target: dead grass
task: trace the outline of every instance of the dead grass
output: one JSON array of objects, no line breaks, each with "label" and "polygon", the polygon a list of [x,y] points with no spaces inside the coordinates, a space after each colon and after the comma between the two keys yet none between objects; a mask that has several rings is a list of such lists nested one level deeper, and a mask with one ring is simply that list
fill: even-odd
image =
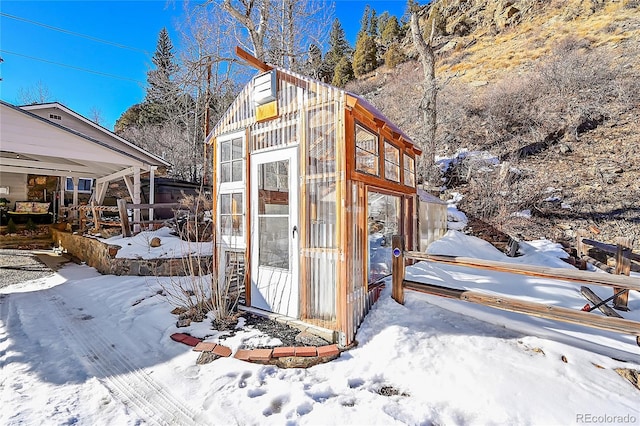
[{"label": "dead grass", "polygon": [[564,1],[552,3],[518,25],[492,36],[484,30],[461,38],[454,52],[441,58],[437,65],[437,72],[441,75],[451,75],[458,74],[461,82],[471,82],[477,80],[489,80],[502,78],[504,74],[520,68],[531,62],[545,58],[552,53],[554,46],[564,38],[571,36],[588,40],[593,47],[610,46],[636,40],[640,37],[640,28],[638,24],[638,9],[627,8],[627,2],[608,2],[604,7],[589,14],[584,14],[584,5],[579,1]]}]

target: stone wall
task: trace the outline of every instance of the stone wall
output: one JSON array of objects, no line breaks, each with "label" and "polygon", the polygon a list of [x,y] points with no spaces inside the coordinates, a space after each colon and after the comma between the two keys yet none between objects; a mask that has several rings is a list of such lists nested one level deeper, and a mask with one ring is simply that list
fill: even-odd
[{"label": "stone wall", "polygon": [[[166,259],[130,259],[116,258],[117,252],[122,247],[115,245],[110,245],[96,239],[51,228],[54,246],[64,250],[71,255],[90,266],[96,268],[101,274],[120,275],[149,276],[182,276],[186,274],[182,258]],[[207,256],[200,258],[201,270],[211,270],[212,258]]]}]

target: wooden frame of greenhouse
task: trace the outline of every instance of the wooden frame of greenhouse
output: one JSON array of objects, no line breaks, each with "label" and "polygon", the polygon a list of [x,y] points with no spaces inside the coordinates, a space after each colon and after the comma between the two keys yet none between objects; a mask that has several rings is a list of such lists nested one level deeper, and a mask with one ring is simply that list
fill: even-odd
[{"label": "wooden frame of greenhouse", "polygon": [[259,70],[259,74],[246,85],[207,137],[213,148],[213,180],[214,216],[217,227],[217,257],[220,279],[228,283],[239,270],[246,284],[241,300],[245,306],[279,314],[334,331],[334,341],[346,346],[353,343],[357,328],[381,290],[374,283],[392,272],[391,235],[407,235],[407,249],[415,249],[417,229],[415,160],[421,152],[404,133],[363,98],[307,77],[263,63],[238,48],[238,55]]}]

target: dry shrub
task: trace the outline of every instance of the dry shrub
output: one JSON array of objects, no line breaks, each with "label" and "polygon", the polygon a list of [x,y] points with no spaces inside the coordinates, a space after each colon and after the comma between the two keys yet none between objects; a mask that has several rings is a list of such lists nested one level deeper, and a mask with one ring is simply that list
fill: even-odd
[{"label": "dry shrub", "polygon": [[216,246],[216,237],[214,224],[211,218],[212,203],[210,198],[201,191],[198,195],[192,196],[183,195],[181,202],[182,208],[176,211],[174,231],[183,241],[181,264],[181,270],[179,274],[171,277],[168,284],[161,283],[162,288],[172,306],[180,309],[182,318],[188,318],[195,321],[202,321],[208,312],[212,312],[216,321],[224,321],[230,317],[236,309],[240,294],[237,288],[231,288],[231,277],[227,274],[223,280],[220,276],[213,254]]},{"label": "dry shrub", "polygon": [[576,142],[584,131],[593,129],[607,119],[637,104],[640,84],[634,74],[633,64],[613,51],[605,49],[592,50],[588,40],[570,36],[560,41],[554,48],[552,54],[532,67],[528,72],[492,83],[478,89],[477,96],[464,94],[471,89],[464,89],[462,85],[447,87],[440,93],[438,114],[439,132],[439,146],[446,150],[462,147],[490,149],[502,158],[514,158],[525,152],[540,152],[535,149],[522,149],[538,143],[543,149],[565,137],[570,141]]}]

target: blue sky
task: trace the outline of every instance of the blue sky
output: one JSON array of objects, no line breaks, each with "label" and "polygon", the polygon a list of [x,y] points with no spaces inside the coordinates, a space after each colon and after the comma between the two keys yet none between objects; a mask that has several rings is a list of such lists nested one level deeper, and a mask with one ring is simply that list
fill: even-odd
[{"label": "blue sky", "polygon": [[[115,122],[128,107],[143,100],[145,94],[146,74],[151,66],[151,58],[155,49],[159,31],[166,26],[177,49],[180,38],[175,34],[175,27],[183,12],[181,2],[167,2],[163,0],[125,1],[12,1],[3,0],[0,5],[0,56],[5,61],[0,64],[0,98],[9,103],[20,104],[20,92],[34,91],[38,85],[47,89],[51,100],[59,101],[74,111],[91,118],[96,110],[102,118],[102,125],[111,130]],[[406,8],[406,0],[369,1],[335,0],[336,14],[346,31],[348,40],[353,44],[365,6],[369,4],[379,14],[386,10],[400,18]],[[57,31],[46,26],[65,30],[66,32]]]}]

